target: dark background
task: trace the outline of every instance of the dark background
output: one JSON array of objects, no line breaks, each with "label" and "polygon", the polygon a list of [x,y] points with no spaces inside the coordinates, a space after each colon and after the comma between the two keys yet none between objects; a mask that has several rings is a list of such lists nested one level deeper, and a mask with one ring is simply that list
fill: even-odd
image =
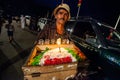
[{"label": "dark background", "polygon": [[[13,15],[20,15],[22,14],[34,16],[38,16],[45,17],[49,11],[49,17],[52,17],[50,16],[53,10],[57,5],[61,3],[62,0],[0,0],[0,10],[1,8],[4,12],[4,15],[8,14]],[[106,23],[112,26],[115,26],[117,20],[120,13],[120,9],[119,0],[83,0],[82,3],[81,7],[80,8],[80,12],[79,16],[90,16],[101,21]],[[77,15],[77,11],[78,7],[77,6],[78,0],[64,0],[64,3],[66,3],[70,5],[71,11],[71,16],[74,17]]]}]

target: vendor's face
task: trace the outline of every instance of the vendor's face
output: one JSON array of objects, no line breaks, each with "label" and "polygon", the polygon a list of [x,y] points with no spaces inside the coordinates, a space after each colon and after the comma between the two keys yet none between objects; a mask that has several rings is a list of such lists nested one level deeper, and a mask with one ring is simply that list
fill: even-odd
[{"label": "vendor's face", "polygon": [[69,15],[67,11],[63,9],[62,9],[58,10],[58,11],[55,16],[56,22],[60,24],[63,24],[64,25],[68,20]]}]

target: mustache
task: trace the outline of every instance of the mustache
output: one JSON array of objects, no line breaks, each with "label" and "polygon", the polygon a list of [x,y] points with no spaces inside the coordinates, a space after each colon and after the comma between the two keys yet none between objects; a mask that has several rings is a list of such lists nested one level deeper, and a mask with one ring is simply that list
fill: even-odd
[{"label": "mustache", "polygon": [[66,20],[64,18],[60,18],[59,20]]}]

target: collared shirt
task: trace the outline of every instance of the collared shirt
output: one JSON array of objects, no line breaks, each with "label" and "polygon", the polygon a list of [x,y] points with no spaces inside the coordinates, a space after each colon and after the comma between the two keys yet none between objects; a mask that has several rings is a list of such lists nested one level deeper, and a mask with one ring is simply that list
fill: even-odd
[{"label": "collared shirt", "polygon": [[51,39],[49,40],[53,39],[57,40],[58,38],[65,39],[69,39],[69,35],[65,30],[63,34],[59,34],[57,33],[56,24],[54,23],[50,23],[46,25],[45,25],[44,29],[39,33],[38,38],[37,40],[42,39],[46,40],[44,39]]}]

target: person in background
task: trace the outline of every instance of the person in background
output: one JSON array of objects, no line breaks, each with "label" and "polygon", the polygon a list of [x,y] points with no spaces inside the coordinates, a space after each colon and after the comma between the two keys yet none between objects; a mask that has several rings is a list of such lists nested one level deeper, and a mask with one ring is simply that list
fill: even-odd
[{"label": "person in background", "polygon": [[64,3],[63,3],[59,5],[54,9],[53,13],[54,17],[54,21],[48,24],[46,24],[42,31],[40,31],[38,35],[37,40],[41,39],[46,40],[44,39],[54,40],[52,39],[57,40],[58,38],[65,39],[69,39],[69,35],[65,30],[65,25],[67,21],[71,18],[70,12],[70,8],[69,5],[68,5]]},{"label": "person in background", "polygon": [[10,44],[13,40],[13,34],[15,30],[14,26],[12,24],[12,20],[9,20],[7,25],[6,23],[6,26],[5,26],[7,30],[7,34],[9,38],[9,40]]},{"label": "person in background", "polygon": [[21,15],[20,19],[21,21],[21,28],[24,29],[25,27],[25,19],[24,15]]}]

